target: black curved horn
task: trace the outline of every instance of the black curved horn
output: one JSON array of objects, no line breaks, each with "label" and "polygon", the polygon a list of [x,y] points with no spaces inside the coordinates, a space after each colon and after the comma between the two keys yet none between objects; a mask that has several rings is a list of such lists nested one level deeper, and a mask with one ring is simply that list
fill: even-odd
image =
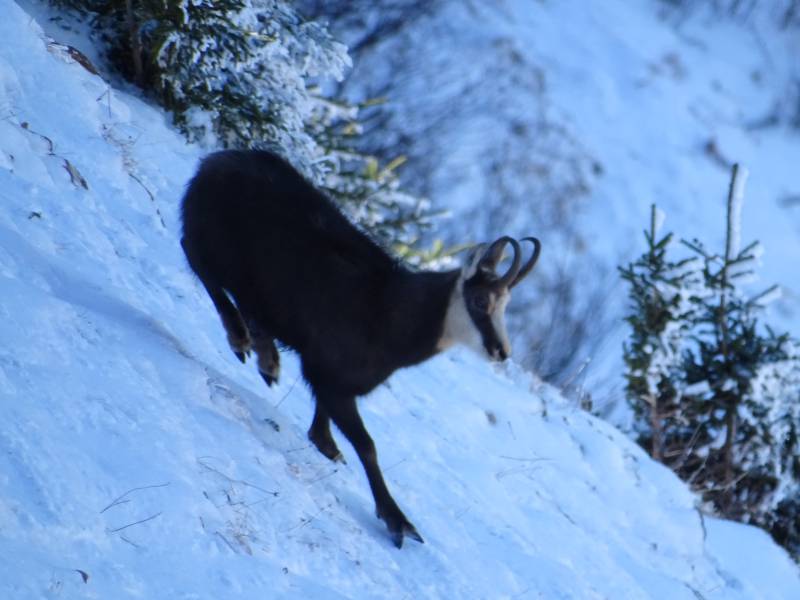
[{"label": "black curved horn", "polygon": [[512,288],[531,272],[538,259],[541,249],[541,243],[536,237],[525,237],[519,241],[528,241],[534,244],[534,250],[531,257],[519,271],[508,288]]},{"label": "black curved horn", "polygon": [[496,285],[506,287],[512,282],[519,272],[521,259],[520,247],[518,242],[509,236],[504,236],[497,239],[487,250],[481,260],[480,264],[481,268],[495,270],[502,258],[504,249],[507,244],[511,245],[514,251],[514,255],[512,263],[507,272],[497,280]]}]

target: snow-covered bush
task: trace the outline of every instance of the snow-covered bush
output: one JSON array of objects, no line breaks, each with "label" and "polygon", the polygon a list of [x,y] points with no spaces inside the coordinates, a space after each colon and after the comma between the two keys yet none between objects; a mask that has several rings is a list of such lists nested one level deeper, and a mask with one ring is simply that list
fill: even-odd
[{"label": "snow-covered bush", "polygon": [[620,271],[629,284],[631,337],[624,347],[628,398],[634,413],[637,440],[657,459],[667,465],[701,494],[705,508],[722,516],[763,526],[798,559],[800,555],[800,534],[796,520],[800,507],[800,346],[786,334],[778,335],[758,321],[765,305],[776,295],[777,285],[751,298],[744,293],[743,285],[751,275],[761,247],[755,242],[740,249],[740,213],[745,175],[735,166],[728,201],[728,215],[725,252],[712,254],[700,241],[682,242],[691,255],[677,261],[667,258],[671,233],[658,240],[655,208],[647,238],[648,250],[640,259]]},{"label": "snow-covered bush", "polygon": [[172,114],[175,123],[189,139],[209,147],[245,148],[264,147],[278,151],[316,185],[327,190],[350,216],[381,241],[421,263],[430,256],[412,249],[422,230],[428,226],[433,215],[425,201],[400,190],[395,168],[402,160],[381,168],[375,159],[356,150],[354,140],[359,135],[358,108],[327,97],[319,87],[327,81],[339,80],[351,63],[345,46],[335,41],[321,23],[304,20],[287,0],[201,0],[129,1],[107,0],[53,0],[87,16],[104,44],[111,67],[143,88]]}]

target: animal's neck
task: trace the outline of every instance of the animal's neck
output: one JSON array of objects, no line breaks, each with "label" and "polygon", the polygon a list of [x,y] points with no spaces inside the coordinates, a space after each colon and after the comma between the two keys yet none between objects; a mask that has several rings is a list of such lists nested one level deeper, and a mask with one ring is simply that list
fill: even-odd
[{"label": "animal's neck", "polygon": [[445,272],[405,272],[399,275],[390,287],[388,302],[390,307],[386,312],[388,336],[394,349],[398,352],[404,365],[411,365],[424,361],[445,348],[440,346],[440,341],[444,334],[446,317],[454,288],[458,279],[459,271],[447,271]]},{"label": "animal's neck", "polygon": [[467,310],[462,288],[457,281],[453,288],[448,304],[441,336],[437,342],[437,351],[442,351],[456,344],[463,344],[479,352],[482,347],[480,335]]}]

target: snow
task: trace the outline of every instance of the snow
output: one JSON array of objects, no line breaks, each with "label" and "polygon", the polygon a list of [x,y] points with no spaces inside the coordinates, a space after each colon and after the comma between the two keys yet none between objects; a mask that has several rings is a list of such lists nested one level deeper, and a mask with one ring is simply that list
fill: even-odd
[{"label": "snow", "polygon": [[750,300],[751,303],[758,306],[766,306],[780,299],[783,295],[783,291],[781,287],[777,285],[774,285]]},{"label": "snow", "polygon": [[733,259],[739,255],[741,248],[741,218],[745,187],[749,174],[747,168],[740,165],[736,165],[732,179],[728,210],[728,229],[726,253],[726,257]]},{"label": "snow", "polygon": [[652,209],[652,225],[651,229],[654,236],[656,236],[659,232],[663,226],[666,219],[666,213],[654,205]]},{"label": "snow", "polygon": [[[38,22],[11,0],[0,0],[0,203],[0,557],[0,598],[195,599],[240,598],[558,598],[783,599],[800,597],[800,574],[785,552],[754,528],[700,517],[695,498],[677,478],[610,425],[578,410],[557,392],[511,362],[494,367],[466,351],[454,350],[414,369],[399,372],[361,403],[364,420],[376,441],[389,487],[427,542],[395,549],[375,515],[367,483],[352,449],[339,437],[348,465],[333,465],[313,449],[304,437],[313,406],[294,357],[284,354],[282,382],[267,390],[253,365],[241,366],[231,354],[212,305],[186,266],[179,247],[178,200],[203,151],[169,128],[165,115],[137,98],[114,89],[60,54],[50,54]],[[86,180],[87,189],[72,180],[67,163]]]}]

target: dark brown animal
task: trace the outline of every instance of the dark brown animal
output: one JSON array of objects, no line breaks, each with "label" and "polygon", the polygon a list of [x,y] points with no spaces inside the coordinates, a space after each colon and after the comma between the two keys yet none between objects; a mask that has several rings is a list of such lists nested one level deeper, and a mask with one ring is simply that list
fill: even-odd
[{"label": "dark brown animal", "polygon": [[[399,368],[418,364],[456,343],[469,345],[500,361],[511,353],[503,315],[513,287],[530,272],[539,257],[540,243],[534,238],[523,238],[534,246],[533,255],[522,265],[519,242],[507,236],[474,249],[462,269],[439,272],[413,270],[394,259],[344,217],[334,205],[281,158],[267,151],[223,151],[207,157],[190,183],[182,203],[183,231],[182,245],[190,265],[207,290],[224,325],[231,349],[242,362],[254,350],[261,375],[269,386],[279,378],[279,357],[275,340],[299,353],[303,375],[316,398],[316,410],[308,435],[320,452],[333,461],[342,459],[330,431],[331,419],[355,448],[368,477],[379,517],[385,521],[395,546],[401,547],[404,536],[424,541],[390,495],[379,468],[375,446],[358,413],[355,397],[367,394]],[[513,262],[503,275],[496,274],[505,246],[513,248]]]}]

